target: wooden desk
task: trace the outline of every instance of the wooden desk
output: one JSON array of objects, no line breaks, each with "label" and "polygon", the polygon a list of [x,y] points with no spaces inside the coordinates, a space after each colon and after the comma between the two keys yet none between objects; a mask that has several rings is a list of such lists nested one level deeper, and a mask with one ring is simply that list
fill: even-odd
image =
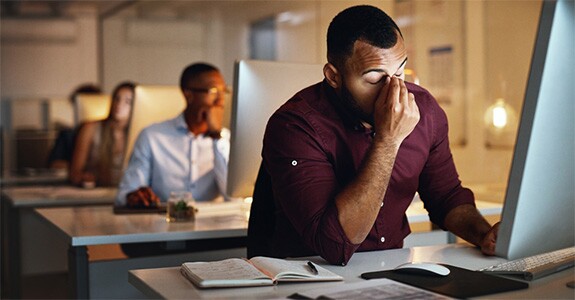
[{"label": "wooden desk", "polygon": [[248,220],[247,215],[249,207],[243,207],[242,203],[227,203],[219,204],[209,203],[198,205],[199,211],[194,222],[172,223],[166,222],[165,214],[114,214],[112,207],[93,206],[87,207],[75,207],[40,209],[36,210],[37,215],[51,228],[57,231],[69,246],[68,261],[69,277],[71,281],[71,297],[76,298],[90,298],[89,264],[87,246],[111,244],[158,242],[170,242],[224,238],[246,237]]},{"label": "wooden desk", "polygon": [[2,188],[1,204],[2,208],[1,236],[2,242],[2,279],[3,293],[9,298],[20,298],[20,281],[22,273],[22,241],[24,240],[21,234],[23,226],[27,219],[31,215],[33,208],[48,207],[79,206],[92,205],[111,205],[114,201],[116,194],[116,188],[104,188],[86,189],[69,186],[20,186],[16,187],[6,187]]},{"label": "wooden desk", "polygon": [[[344,282],[302,283],[278,284],[277,286],[199,290],[190,282],[181,275],[178,267],[166,268],[133,270],[129,272],[129,282],[150,298],[179,299],[196,299],[205,298],[232,299],[241,298],[260,299],[283,298],[297,292],[361,281],[360,274],[367,272],[392,269],[400,264],[411,261],[424,261],[445,263],[474,270],[505,261],[501,258],[484,256],[476,248],[461,244],[446,244],[448,245],[407,248],[391,250],[355,253],[346,267],[329,265],[319,257],[311,257],[310,260],[344,277]],[[544,299],[559,298],[563,299],[574,298],[574,289],[566,287],[566,283],[573,280],[574,270],[571,268],[530,283],[530,288],[518,291],[489,295],[482,298],[491,299],[507,299],[511,298],[522,299],[530,298],[535,299]]]}]

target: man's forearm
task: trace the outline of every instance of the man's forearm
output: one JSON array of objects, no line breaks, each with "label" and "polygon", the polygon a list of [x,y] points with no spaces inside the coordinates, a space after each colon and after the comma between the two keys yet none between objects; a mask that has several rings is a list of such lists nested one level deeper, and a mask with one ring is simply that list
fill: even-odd
[{"label": "man's forearm", "polygon": [[378,142],[374,142],[369,152],[357,177],[337,195],[336,200],[339,221],[346,235],[351,242],[355,244],[361,244],[371,229],[374,223],[382,204],[383,199],[388,186],[399,146],[391,143]]},{"label": "man's forearm", "polygon": [[447,215],[444,222],[444,226],[451,232],[465,240],[477,246],[481,246],[482,241],[484,237],[491,228],[491,226],[473,205],[465,204],[452,209]]}]

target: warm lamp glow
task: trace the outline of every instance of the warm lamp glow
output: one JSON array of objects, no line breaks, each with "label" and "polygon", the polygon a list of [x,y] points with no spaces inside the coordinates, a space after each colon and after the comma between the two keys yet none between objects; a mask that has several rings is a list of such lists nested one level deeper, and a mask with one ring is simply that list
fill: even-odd
[{"label": "warm lamp glow", "polygon": [[507,124],[507,112],[505,108],[506,107],[494,107],[492,111],[493,115],[492,118],[493,126],[497,128],[502,128],[506,126]]},{"label": "warm lamp glow", "polygon": [[486,140],[488,146],[512,146],[514,141],[515,133],[517,125],[517,118],[514,110],[511,106],[507,104],[503,98],[498,98],[492,105],[487,108],[484,115],[484,119],[486,130]]},{"label": "warm lamp glow", "polygon": [[498,98],[495,103],[488,108],[485,114],[485,120],[486,126],[499,130],[503,129],[509,125],[510,114],[514,114],[512,107],[508,106],[502,98]]}]

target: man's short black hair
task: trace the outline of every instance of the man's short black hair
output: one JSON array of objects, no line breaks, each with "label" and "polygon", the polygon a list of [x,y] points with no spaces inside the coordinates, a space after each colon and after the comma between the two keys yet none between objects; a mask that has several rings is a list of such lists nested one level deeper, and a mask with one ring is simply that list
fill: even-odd
[{"label": "man's short black hair", "polygon": [[215,71],[219,72],[219,71],[215,66],[205,63],[195,63],[186,67],[182,73],[181,77],[180,78],[180,87],[183,91],[190,79],[194,78],[201,74],[206,72]]},{"label": "man's short black hair", "polygon": [[387,49],[392,48],[397,42],[397,34],[401,35],[401,31],[394,21],[384,12],[380,9],[369,5],[360,5],[347,8],[334,17],[329,26],[327,34],[327,45],[328,61],[338,68],[342,68],[346,59],[352,54],[354,43],[359,40],[380,48]]}]

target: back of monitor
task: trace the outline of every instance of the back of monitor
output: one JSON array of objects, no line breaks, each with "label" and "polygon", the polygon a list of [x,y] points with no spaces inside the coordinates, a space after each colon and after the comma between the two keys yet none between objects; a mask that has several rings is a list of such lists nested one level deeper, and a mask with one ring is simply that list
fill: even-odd
[{"label": "back of monitor", "polygon": [[76,96],[74,105],[76,120],[76,124],[80,124],[84,122],[100,120],[104,119],[108,116],[111,104],[111,99],[110,95],[102,94],[80,94]]},{"label": "back of monitor", "polygon": [[227,194],[232,197],[251,197],[261,160],[262,142],[266,124],[270,116],[284,103],[300,90],[323,80],[323,65],[264,61],[242,60],[235,63],[235,71],[232,102],[231,129],[231,142],[227,186]]},{"label": "back of monitor", "polygon": [[124,165],[126,166],[130,157],[136,140],[141,130],[149,125],[167,120],[173,118],[183,111],[186,105],[186,101],[179,86],[172,86],[138,85],[135,90],[135,97],[128,135],[128,142]]}]

